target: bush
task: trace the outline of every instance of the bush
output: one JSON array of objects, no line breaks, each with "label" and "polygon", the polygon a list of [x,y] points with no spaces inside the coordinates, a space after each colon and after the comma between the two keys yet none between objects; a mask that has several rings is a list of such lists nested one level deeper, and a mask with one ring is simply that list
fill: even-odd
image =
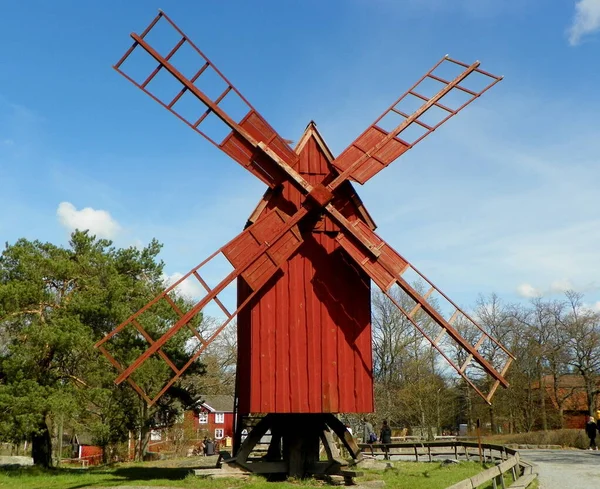
[{"label": "bush", "polygon": [[485,441],[490,443],[528,445],[559,445],[565,448],[567,447],[585,449],[589,446],[589,440],[583,430],[571,429],[564,429],[560,430],[540,431],[516,434],[500,435],[485,437]]}]

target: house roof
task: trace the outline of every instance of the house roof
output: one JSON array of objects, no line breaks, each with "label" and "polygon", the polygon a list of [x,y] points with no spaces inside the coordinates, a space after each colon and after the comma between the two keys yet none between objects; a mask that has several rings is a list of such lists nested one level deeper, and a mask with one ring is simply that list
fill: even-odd
[{"label": "house roof", "polygon": [[[90,446],[95,445],[92,434],[91,433],[85,432],[80,433],[75,433],[70,437],[69,444],[78,445],[86,445]],[[63,434],[63,442],[64,444],[65,437]]]},{"label": "house roof", "polygon": [[[559,400],[562,404],[562,408],[565,412],[570,411],[588,411],[588,402],[585,390],[585,383],[583,377],[578,374],[565,374],[558,377],[556,387],[554,384],[554,377],[550,375],[543,376],[544,388],[547,394],[548,398],[555,408],[558,408]],[[540,381],[534,381],[530,387],[534,390],[540,389]],[[597,401],[597,408],[600,408],[600,398]],[[600,381],[596,381],[596,385],[600,388]]]},{"label": "house roof", "polygon": [[[558,388],[570,388],[574,387],[579,388],[585,388],[585,383],[583,377],[579,374],[564,374],[558,377]],[[554,377],[551,375],[544,375],[543,380],[546,388],[553,386],[554,382]],[[532,389],[539,389],[540,385],[540,381],[536,381],[532,383]],[[595,383],[600,386],[600,379]]]},{"label": "house roof", "polygon": [[202,407],[212,412],[233,412],[234,408],[234,397],[230,395],[213,395],[211,396],[202,396],[198,406]]}]

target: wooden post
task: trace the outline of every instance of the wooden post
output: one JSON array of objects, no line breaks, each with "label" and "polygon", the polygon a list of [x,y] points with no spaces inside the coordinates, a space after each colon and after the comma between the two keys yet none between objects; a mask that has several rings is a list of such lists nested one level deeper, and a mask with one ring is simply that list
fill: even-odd
[{"label": "wooden post", "polygon": [[480,420],[481,419],[477,418],[476,425],[477,434],[478,442],[478,447],[479,457],[480,463],[483,463],[482,458],[482,454],[481,437],[480,424]]},{"label": "wooden post", "polygon": [[[348,464],[339,458],[339,452],[333,441],[332,430],[336,433],[355,460],[361,457],[360,450],[342,423],[332,414],[272,414],[267,415],[255,426],[241,445],[236,456],[223,461],[225,463],[235,465],[253,473],[286,475],[300,479],[314,475],[343,475],[347,478],[352,478],[356,472],[349,473],[342,468]],[[267,456],[259,460],[248,458],[256,445],[269,429],[271,430],[271,442],[267,451]],[[319,461],[319,440],[323,441],[328,461]]]}]

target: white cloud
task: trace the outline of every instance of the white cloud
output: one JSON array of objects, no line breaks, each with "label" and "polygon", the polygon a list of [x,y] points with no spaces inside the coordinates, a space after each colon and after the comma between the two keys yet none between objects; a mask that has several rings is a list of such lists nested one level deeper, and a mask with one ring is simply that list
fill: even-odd
[{"label": "white cloud", "polygon": [[564,280],[558,280],[554,281],[550,284],[549,291],[552,292],[558,292],[560,293],[565,292],[569,290],[575,290],[575,288],[571,282],[571,281],[567,279],[562,279]]},{"label": "white cloud", "polygon": [[579,44],[584,36],[585,36],[600,30],[600,0],[579,0],[575,6],[575,14],[572,22],[568,30],[569,40],[570,45],[574,46]]},{"label": "white cloud", "polygon": [[[188,299],[198,299],[205,295],[206,293],[197,280],[192,276],[191,276],[175,287],[175,293]],[[170,275],[164,274],[162,278],[166,288],[172,285],[181,279],[184,275],[180,272],[176,272]]]},{"label": "white cloud", "polygon": [[0,140],[0,145],[9,146],[15,145],[14,144],[14,140],[10,139],[2,139],[4,140]]},{"label": "white cloud", "polygon": [[[522,297],[528,298],[541,297],[546,295],[563,294],[570,290],[582,293],[592,291],[598,288],[595,284],[590,284],[583,286],[577,286],[572,284],[570,280],[565,279],[561,280],[552,281],[548,287],[541,288],[537,288],[528,283],[523,283],[518,286],[517,289],[518,294]],[[600,301],[590,308],[594,309],[596,306],[600,306]]]},{"label": "white cloud", "polygon": [[528,298],[540,297],[542,295],[538,289],[527,283],[523,283],[518,286],[517,289],[518,294],[523,297]]},{"label": "white cloud", "polygon": [[100,238],[113,238],[122,228],[115,219],[105,210],[98,210],[88,207],[78,210],[74,205],[69,202],[61,202],[58,207],[57,214],[60,224],[70,232],[76,229],[83,230],[88,230],[93,234]]}]

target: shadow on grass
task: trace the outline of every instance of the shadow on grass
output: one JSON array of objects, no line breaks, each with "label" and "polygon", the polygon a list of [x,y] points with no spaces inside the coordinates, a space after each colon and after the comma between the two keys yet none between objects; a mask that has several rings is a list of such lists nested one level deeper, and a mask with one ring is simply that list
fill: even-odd
[{"label": "shadow on grass", "polygon": [[173,481],[185,479],[191,472],[191,468],[173,468],[133,466],[125,467],[104,467],[85,469],[58,468],[44,469],[36,467],[9,467],[5,466],[1,468],[2,474],[12,477],[32,477],[49,478],[57,476],[67,476],[76,479],[82,477],[81,485],[71,479],[77,485],[71,485],[67,489],[78,489],[86,487],[103,486],[109,486],[114,483],[122,484],[129,482],[157,480]]},{"label": "shadow on grass", "polygon": [[193,470],[189,468],[173,468],[151,467],[121,467],[107,471],[118,477],[131,480],[150,480],[155,479],[178,480],[185,479]]}]

